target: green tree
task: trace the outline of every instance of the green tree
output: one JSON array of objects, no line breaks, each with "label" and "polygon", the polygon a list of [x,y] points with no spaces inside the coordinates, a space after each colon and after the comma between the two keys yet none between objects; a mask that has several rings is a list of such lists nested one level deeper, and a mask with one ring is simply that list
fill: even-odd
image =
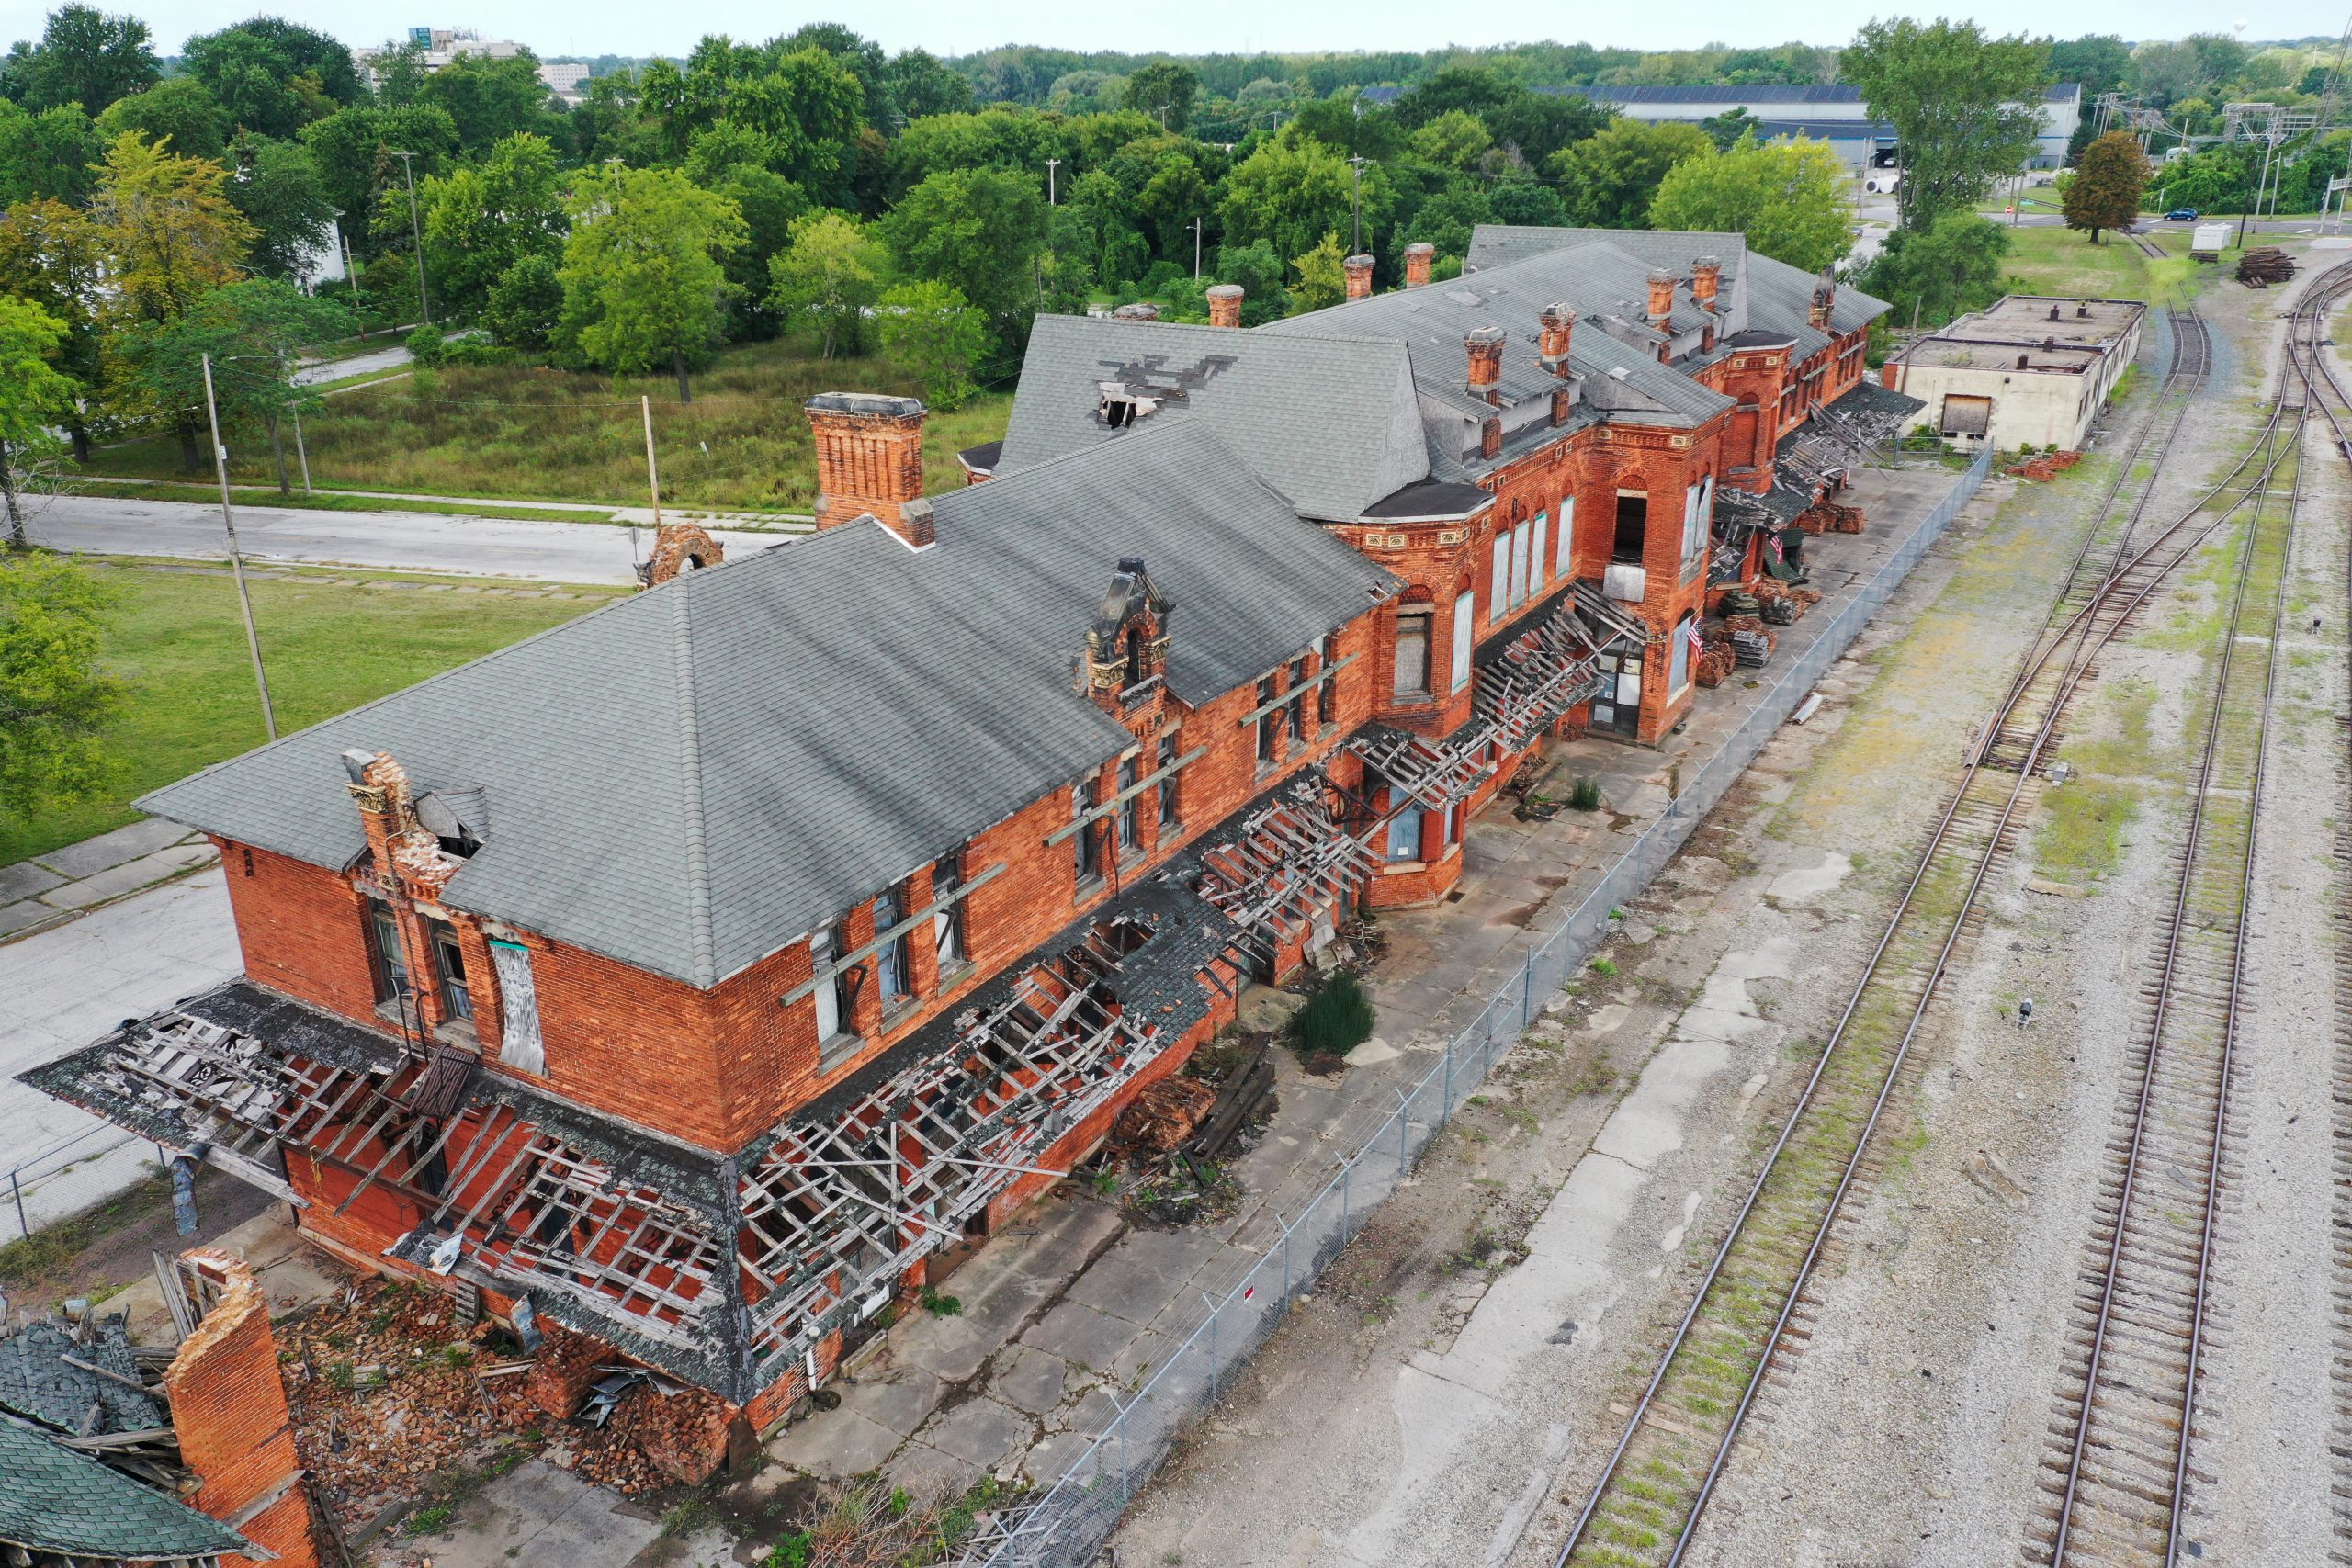
[{"label": "green tree", "polygon": [[1565,149],[1554,161],[1564,206],[1577,223],[1606,228],[1645,227],[1660,183],[1679,163],[1713,155],[1716,150],[1704,128],[1684,124],[1619,119],[1595,134]]},{"label": "green tree", "polygon": [[355,332],[359,322],[346,306],[331,297],[309,295],[280,278],[251,278],[217,287],[182,314],[167,321],[140,325],[125,334],[117,350],[119,374],[137,384],[141,403],[153,409],[205,409],[204,360],[211,360],[213,389],[224,433],[257,432],[269,439],[275,458],[277,482],[281,494],[290,493],[283,441],[283,422],[321,405],[321,394],[292,378],[302,352]]},{"label": "green tree", "polygon": [[883,346],[921,379],[928,404],[942,411],[957,409],[976,389],[972,378],[974,368],[989,345],[990,334],[988,321],[950,284],[925,280],[892,288],[882,296],[876,316]]},{"label": "green tree", "polygon": [[1455,108],[1438,116],[1413,130],[1407,140],[1411,154],[1421,163],[1457,173],[1476,170],[1494,143],[1487,126],[1475,115]]},{"label": "green tree", "polygon": [[1420,241],[1433,244],[1441,256],[1465,257],[1476,226],[1495,220],[1488,196],[1474,182],[1460,179],[1425,197],[1404,226],[1399,236],[1407,242]]},{"label": "green tree", "polygon": [[1046,207],[1040,183],[1033,176],[989,169],[933,174],[909,192],[876,226],[905,278],[949,283],[987,315],[1001,348],[1016,351],[1023,342],[1038,297],[1036,263],[1046,235]]},{"label": "green tree", "polygon": [[417,92],[418,103],[445,109],[456,130],[459,148],[468,154],[480,155],[507,138],[548,130],[548,90],[537,75],[538,61],[526,50],[511,56],[464,55],[426,77]]},{"label": "green tree", "polygon": [[1406,131],[1384,106],[1364,103],[1357,94],[1350,93],[1301,104],[1290,123],[1300,133],[1347,157],[1361,156],[1378,161],[1395,158],[1405,149]]},{"label": "green tree", "polygon": [[1243,325],[1255,326],[1287,315],[1290,304],[1284,283],[1285,266],[1278,254],[1269,243],[1260,239],[1248,244],[1226,243],[1219,248],[1215,276],[1217,280],[1244,288]]},{"label": "green tree", "polygon": [[2086,101],[2100,94],[2122,88],[2131,66],[2131,49],[2119,35],[2086,35],[2072,40],[2049,40],[2050,66],[2055,81],[2080,84]]},{"label": "green tree", "polygon": [[[1272,243],[1278,254],[1295,256],[1313,249],[1322,235],[1335,233],[1353,238],[1353,177],[1349,164],[1329,147],[1287,129],[1265,141],[1227,175],[1220,210],[1227,240],[1245,244],[1262,238]],[[1363,233],[1366,245],[1379,244],[1386,234],[1397,200],[1385,171],[1373,165],[1362,171]]]},{"label": "green tree", "polygon": [[330,246],[335,212],[313,159],[302,144],[247,134],[240,137],[234,150],[237,169],[227,189],[231,200],[256,231],[249,263],[256,272],[272,276],[302,277],[316,251]]},{"label": "green tree", "polygon": [[975,101],[970,80],[927,51],[918,48],[904,51],[891,61],[886,74],[886,86],[897,115],[909,121],[932,115],[969,112]]},{"label": "green tree", "polygon": [[688,371],[718,340],[725,323],[728,287],[723,259],[745,243],[744,220],[734,202],[697,187],[677,170],[614,168],[583,172],[576,182],[569,205],[572,223],[559,272],[565,296],[562,333],[590,362],[616,371],[644,372],[665,363],[675,375],[682,402],[692,401]]},{"label": "green tree", "polygon": [[1297,276],[1288,290],[1290,314],[1300,315],[1341,303],[1345,298],[1344,254],[1336,233],[1328,233],[1315,246],[1293,259],[1292,266]]},{"label": "green tree", "polygon": [[1841,77],[1860,89],[1872,116],[1892,125],[1904,152],[1905,176],[1895,192],[1900,225],[1923,228],[1941,212],[1973,207],[2018,169],[2036,148],[2041,100],[2049,78],[2047,47],[2018,38],[1987,39],[1975,24],[1900,18],[1868,23],[1838,58]]},{"label": "green tree", "polygon": [[146,24],[130,16],[107,16],[88,6],[71,3],[48,16],[40,42],[10,61],[6,77],[8,95],[34,112],[76,103],[89,115],[99,115],[116,101],[146,89],[158,80],[159,71]]},{"label": "green tree", "polygon": [[119,99],[97,117],[94,129],[101,139],[109,142],[125,131],[135,131],[150,141],[169,138],[173,151],[187,156],[220,159],[226,151],[230,130],[229,117],[204,84],[191,76],[175,76],[163,81],[143,91]]},{"label": "green tree", "polygon": [[826,360],[840,352],[857,353],[861,347],[865,313],[878,299],[888,254],[856,219],[838,211],[827,210],[807,214],[791,223],[789,243],[770,263],[769,305],[791,326],[798,326],[815,336]]},{"label": "green tree", "polygon": [[1081,260],[1088,274],[1102,285],[1115,290],[1136,283],[1150,267],[1150,246],[1129,218],[1130,206],[1115,181],[1102,171],[1089,171],[1071,182],[1065,199],[1050,212],[1050,242],[1057,254],[1074,254]]},{"label": "green tree", "polygon": [[278,138],[291,137],[305,125],[363,100],[367,95],[346,47],[324,33],[275,17],[259,17],[216,32],[189,39],[184,48],[181,67],[210,89],[237,128]]},{"label": "green tree", "polygon": [[[178,156],[127,132],[109,147],[92,212],[112,286],[107,330],[124,338],[157,332],[178,321],[212,291],[241,277],[256,232],[226,196],[228,171],[216,162]],[[119,361],[109,377],[111,400],[122,411],[167,420],[179,437],[184,469],[198,470],[200,402],[154,398],[155,384]]]},{"label": "green tree", "polygon": [[2068,228],[2088,231],[2092,243],[2098,243],[2102,230],[2126,228],[2138,218],[2151,171],[2134,136],[2120,130],[2103,134],[2091,142],[2061,196],[2064,220]]},{"label": "green tree", "polygon": [[1651,207],[1650,226],[1658,229],[1742,232],[1750,249],[1809,272],[1818,272],[1841,257],[1851,244],[1845,167],[1826,144],[1804,137],[1758,145],[1750,136],[1722,154],[1688,159],[1668,171]]},{"label": "green tree", "polygon": [[126,700],[124,685],[103,669],[107,618],[115,596],[95,573],[67,558],[36,552],[0,558],[0,811],[21,821],[42,807],[90,798],[112,782],[115,769],[103,745],[104,730]]},{"label": "green tree", "polygon": [[68,432],[75,458],[85,463],[91,455],[90,413],[102,380],[100,308],[104,299],[105,257],[97,232],[86,211],[54,200],[44,199],[18,204],[0,215],[0,296],[16,296],[62,324],[65,334],[53,356],[54,367],[75,383],[73,400],[60,416]]},{"label": "green tree", "polygon": [[[457,129],[446,111],[433,105],[396,108],[364,106],[345,108],[303,128],[298,140],[311,153],[329,201],[344,214],[345,226],[357,242],[365,240],[371,217],[382,209],[387,195],[404,190],[403,166],[395,151],[413,152],[414,176],[420,184],[451,165],[458,146]],[[405,238],[407,217],[403,195],[397,227]]]},{"label": "green tree", "polygon": [[724,118],[765,135],[778,149],[772,169],[821,202],[846,204],[867,96],[857,76],[828,52],[810,46],[783,55],[769,72],[731,84],[724,92]]},{"label": "green tree", "polygon": [[1209,183],[1193,159],[1181,152],[1167,152],[1159,156],[1151,175],[1136,194],[1132,204],[1135,216],[1150,235],[1155,254],[1189,265],[1193,240],[1192,226],[1195,220],[1204,220],[1204,244],[1213,242],[1215,231],[1205,222],[1215,217],[1215,198]]},{"label": "green tree", "polygon": [[566,225],[554,148],[542,136],[518,132],[497,142],[479,164],[464,165],[422,181],[419,191],[427,269],[443,307],[464,320],[477,316],[487,305],[493,288],[526,255],[553,257],[560,252]]},{"label": "green tree", "polygon": [[67,336],[67,325],[23,299],[0,294],[0,501],[5,502],[7,548],[20,552],[28,547],[19,491],[20,478],[28,452],[49,440],[48,429],[69,412],[76,389],[74,381],[52,366]]},{"label": "green tree", "polygon": [[541,254],[526,254],[519,258],[492,286],[482,319],[496,344],[533,353],[547,351],[563,308],[563,291],[555,258]]},{"label": "green tree", "polygon": [[1753,131],[1759,123],[1744,105],[1726,112],[1708,118],[1700,122],[1699,129],[1706,134],[1716,151],[1726,151],[1744,136]]},{"label": "green tree", "polygon": [[77,105],[66,105],[33,114],[14,103],[0,98],[0,205],[46,198],[78,203],[86,200],[92,187],[91,166],[103,152],[90,119]]},{"label": "green tree", "polygon": [[1128,75],[1123,101],[1126,107],[1151,116],[1167,130],[1180,132],[1187,127],[1199,86],[1199,76],[1190,66],[1171,62],[1159,62],[1144,66]]},{"label": "green tree", "polygon": [[418,103],[427,74],[421,49],[412,40],[403,40],[374,62],[375,102],[381,107],[402,107]]},{"label": "green tree", "polygon": [[1862,288],[1891,303],[1890,321],[1898,326],[1915,321],[1939,327],[1961,314],[1990,304],[2003,294],[2003,264],[2010,244],[2007,227],[1965,211],[1944,213],[1925,230],[1896,230],[1891,234],[1860,278]]}]

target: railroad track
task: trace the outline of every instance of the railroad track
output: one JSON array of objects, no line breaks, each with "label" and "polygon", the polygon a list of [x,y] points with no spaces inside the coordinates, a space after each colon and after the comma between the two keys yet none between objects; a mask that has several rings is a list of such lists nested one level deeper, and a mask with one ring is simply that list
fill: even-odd
[{"label": "railroad track", "polygon": [[[2276,687],[2296,522],[2303,505],[2303,446],[2316,412],[2346,457],[2342,423],[2324,394],[2343,399],[2322,353],[2326,311],[2352,288],[2352,263],[2311,285],[2290,318],[2288,349],[2263,444],[2272,454],[2241,548],[2193,777],[2188,819],[2126,1066],[2125,1095],[2108,1148],[2042,1471],[2043,1510],[2028,1527],[2023,1559],[2031,1565],[2173,1564],[2200,1551],[2186,1538],[2201,1364],[2211,1334],[2217,1230],[2232,1189],[2230,1108],[2260,828],[2264,761]],[[2284,488],[2283,509],[2268,503]]]},{"label": "railroad track", "polygon": [[[1979,736],[1892,916],[1826,1046],[1555,1561],[1558,1568],[1669,1568],[1682,1562],[1738,1436],[1779,1357],[1810,1336],[1807,1287],[1822,1264],[1837,1257],[1836,1225],[1847,1197],[1876,1174],[1875,1130],[1906,1083],[1912,1046],[1936,1009],[1955,957],[1982,923],[1978,897],[2039,798],[2041,771],[2072,696],[2095,670],[2096,657],[2175,570],[2268,486],[2276,465],[2276,410],[2260,443],[2232,472],[2142,544],[2137,541],[2144,495],[2104,550],[2108,510],[2091,530],[2042,635]],[[2175,335],[2201,378],[2210,345],[2201,319],[2187,310],[2189,327]],[[2153,457],[2159,468],[2186,407],[2165,421]]]}]

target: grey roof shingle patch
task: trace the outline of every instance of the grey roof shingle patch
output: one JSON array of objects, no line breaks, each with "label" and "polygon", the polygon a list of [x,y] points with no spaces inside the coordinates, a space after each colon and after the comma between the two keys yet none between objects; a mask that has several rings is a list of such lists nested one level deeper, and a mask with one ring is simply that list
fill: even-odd
[{"label": "grey roof shingle patch", "polygon": [[[1000,471],[1006,472],[1170,424],[1199,418],[1306,516],[1326,519],[1355,518],[1379,498],[1426,475],[1407,357],[1398,344],[1318,336],[1282,338],[1228,328],[1043,315],[1036,319],[1001,456]],[[1106,381],[1152,400],[1156,406],[1131,426],[1115,430],[1097,414]]]},{"label": "grey roof shingle patch", "polygon": [[[66,1362],[67,1355],[138,1383],[140,1375],[121,1314],[111,1314],[93,1324],[87,1343],[62,1323],[38,1319],[0,1339],[0,1407],[76,1436],[150,1429],[165,1424],[163,1411],[154,1399],[139,1390]],[[96,1425],[85,1427],[94,1405],[99,1411]]]},{"label": "grey roof shingle patch", "polygon": [[143,1562],[242,1552],[260,1554],[259,1549],[232,1529],[105,1465],[63,1448],[12,1418],[0,1418],[0,1540],[33,1551],[113,1561]]},{"label": "grey roof shingle patch", "polygon": [[1179,422],[933,499],[939,543],[916,553],[878,525],[862,522],[674,580],[153,793],[140,803],[154,815],[326,867],[349,865],[364,847],[338,756],[348,748],[393,753],[420,791],[456,781],[482,784],[494,829],[447,886],[445,902],[705,987],[785,945],[1056,788],[1068,785],[1133,742],[1128,731],[1078,694],[1073,674],[1088,621],[1121,557],[1141,557],[1174,604],[1170,689],[1194,705],[1251,681],[1360,614],[1392,579],[1309,524],[1203,422]]}]

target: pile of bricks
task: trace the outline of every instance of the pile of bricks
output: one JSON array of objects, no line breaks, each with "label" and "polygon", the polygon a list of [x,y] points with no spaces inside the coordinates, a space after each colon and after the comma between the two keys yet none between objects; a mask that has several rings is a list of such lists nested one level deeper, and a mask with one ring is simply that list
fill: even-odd
[{"label": "pile of bricks", "polygon": [[1200,1079],[1172,1076],[1148,1086],[1118,1117],[1114,1128],[1114,1141],[1124,1149],[1145,1155],[1167,1155],[1188,1138],[1216,1103],[1216,1092]]},{"label": "pile of bricks", "polygon": [[2062,451],[2035,457],[2022,464],[2007,467],[2005,470],[2008,475],[2038,482],[2047,482],[2079,463],[2083,455],[2075,451]]},{"label": "pile of bricks", "polygon": [[1826,514],[1826,528],[1828,532],[1852,535],[1863,532],[1865,525],[1864,514],[1860,507],[1825,502],[1821,508]]},{"label": "pile of bricks", "polygon": [[[1702,688],[1717,687],[1732,674],[1736,666],[1736,655],[1731,640],[1730,619],[1713,619],[1702,623],[1702,651],[1693,670],[1693,678]],[[1752,615],[1739,617],[1742,622],[1756,623],[1753,628],[1760,630],[1760,625]]]}]

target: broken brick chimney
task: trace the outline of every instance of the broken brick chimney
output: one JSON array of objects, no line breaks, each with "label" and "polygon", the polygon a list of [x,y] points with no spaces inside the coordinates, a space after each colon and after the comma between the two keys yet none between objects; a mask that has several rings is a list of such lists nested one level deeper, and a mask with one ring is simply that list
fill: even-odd
[{"label": "broken brick chimney", "polygon": [[202,1247],[182,1255],[182,1263],[204,1282],[206,1297],[218,1292],[192,1333],[181,1344],[163,1375],[181,1459],[198,1482],[193,1506],[213,1517],[230,1522],[250,1540],[272,1553],[281,1568],[313,1568],[320,1561],[301,1462],[298,1454],[266,1299],[247,1263],[226,1251]]},{"label": "broken brick chimney", "polygon": [[1240,326],[1245,290],[1240,285],[1217,283],[1205,291],[1211,325],[1222,328],[1237,328]]},{"label": "broken brick chimney", "polygon": [[1825,266],[1813,291],[1808,314],[1808,324],[1817,331],[1828,332],[1833,316],[1837,288],[1834,273],[1830,267]]},{"label": "broken brick chimney", "polygon": [[1368,298],[1372,292],[1374,259],[1371,254],[1359,253],[1346,257],[1343,263],[1346,283],[1346,297],[1350,301]]},{"label": "broken brick chimney", "polygon": [[1112,313],[1114,320],[1120,321],[1151,322],[1159,320],[1159,309],[1157,305],[1148,301],[1137,301],[1116,306]]},{"label": "broken brick chimney", "polygon": [[1540,328],[1538,338],[1539,358],[1544,368],[1555,377],[1566,378],[1570,375],[1569,355],[1576,312],[1569,305],[1555,303],[1545,308],[1539,317]]},{"label": "broken brick chimney", "polygon": [[1500,399],[1501,358],[1507,336],[1503,329],[1493,325],[1473,329],[1464,338],[1467,359],[1466,387],[1471,396],[1498,405]]},{"label": "broken brick chimney", "polygon": [[870,514],[917,548],[932,542],[929,508],[922,501],[922,435],[926,409],[919,399],[859,392],[826,392],[811,398],[805,406],[815,440],[819,493],[815,508],[816,525],[820,532]]},{"label": "broken brick chimney", "polygon": [[655,543],[647,561],[637,569],[641,588],[656,587],[684,573],[718,565],[723,561],[723,548],[701,525],[662,523],[657,527]]},{"label": "broken brick chimney", "polygon": [[1694,300],[1702,310],[1714,311],[1719,292],[1722,263],[1717,256],[1702,255],[1693,259],[1691,290]]},{"label": "broken brick chimney", "polygon": [[1647,278],[1647,323],[1659,332],[1670,333],[1674,289],[1679,278],[1673,272],[1661,269],[1650,272]]},{"label": "broken brick chimney", "polygon": [[1427,242],[1416,242],[1405,247],[1404,253],[1406,286],[1410,289],[1427,286],[1430,281],[1435,251],[1433,243]]}]

